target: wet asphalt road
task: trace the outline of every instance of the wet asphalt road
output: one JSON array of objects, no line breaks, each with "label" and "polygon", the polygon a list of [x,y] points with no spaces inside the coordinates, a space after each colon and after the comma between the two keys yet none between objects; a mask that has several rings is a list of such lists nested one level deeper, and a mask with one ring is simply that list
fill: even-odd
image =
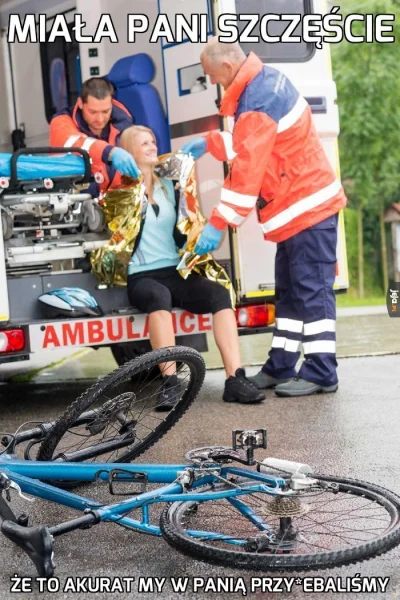
[{"label": "wet asphalt road", "polygon": [[[336,394],[295,399],[278,399],[271,390],[263,404],[249,407],[222,404],[221,397],[224,376],[221,370],[209,371],[200,395],[183,419],[138,462],[181,462],[187,449],[209,444],[230,445],[232,429],[267,427],[269,448],[258,457],[273,456],[309,463],[319,472],[364,479],[386,487],[400,494],[400,446],[399,433],[400,411],[400,355],[383,356],[341,359],[339,367],[340,389]],[[89,594],[93,598],[152,598],[160,595],[165,598],[242,598],[242,593],[193,592],[193,580],[189,579],[188,591],[183,594],[173,593],[168,577],[242,578],[248,590],[248,598],[273,598],[277,593],[251,593],[251,577],[274,576],[216,567],[187,558],[169,547],[163,540],[142,535],[108,524],[100,524],[94,529],[76,532],[57,538],[55,544],[56,574],[63,586],[69,576],[85,576],[136,577],[131,593]],[[65,382],[29,387],[19,386],[0,386],[2,417],[0,431],[13,431],[24,420],[55,417],[85,386],[87,382]],[[367,597],[400,599],[400,547],[389,553],[361,564],[308,574],[346,578],[360,573],[362,577],[391,577],[385,594],[305,593],[300,586],[294,585],[290,593],[280,593],[281,598],[353,598]],[[5,538],[0,537],[0,599],[23,596],[10,593],[10,578],[15,572],[34,577],[35,571],[28,558]],[[39,500],[31,507],[19,500],[14,504],[17,513],[29,509],[32,523],[52,524],[65,520],[72,512]],[[162,594],[137,592],[138,577],[167,577]],[[65,592],[41,594],[34,585],[30,598],[82,598],[88,595]],[[79,493],[102,497],[103,489],[80,488]],[[250,375],[258,369],[249,368]]]},{"label": "wet asphalt road", "polygon": [[[344,357],[400,353],[400,319],[389,319],[385,305],[373,307],[355,307],[338,309],[337,330],[337,354],[339,358]],[[50,381],[55,381],[97,377],[107,373],[116,366],[109,349],[104,348],[94,351],[87,349],[81,349],[78,360],[70,361],[73,351],[67,348],[53,350],[49,350],[32,356],[30,361],[0,364],[0,382],[6,381],[16,376],[41,369],[40,373],[33,380],[39,382]],[[240,343],[243,366],[261,365],[267,357],[271,344],[272,334],[263,334],[240,336]],[[222,362],[212,334],[207,334],[209,351],[203,354],[207,368],[222,368]],[[68,362],[57,369],[46,366],[57,364],[67,357]]]}]

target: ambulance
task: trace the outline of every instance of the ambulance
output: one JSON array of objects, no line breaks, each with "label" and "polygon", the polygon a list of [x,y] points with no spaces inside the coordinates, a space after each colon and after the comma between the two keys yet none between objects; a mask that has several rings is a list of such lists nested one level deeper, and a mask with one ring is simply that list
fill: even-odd
[{"label": "ambulance", "polygon": [[[136,74],[129,83],[134,93],[143,85],[155,99],[166,129],[162,150],[177,150],[187,141],[212,130],[230,130],[232,123],[219,117],[217,107],[224,91],[204,77],[199,57],[208,36],[221,34],[218,27],[228,15],[240,32],[250,32],[257,41],[240,41],[245,52],[254,51],[264,62],[281,70],[289,77],[312,108],[313,118],[327,154],[339,177],[338,143],[339,123],[336,89],[332,74],[329,43],[318,46],[311,42],[265,41],[260,34],[260,19],[253,16],[276,15],[268,23],[268,34],[279,38],[291,24],[282,15],[324,14],[329,9],[325,0],[89,0],[11,0],[1,3],[0,96],[0,152],[5,153],[26,144],[23,154],[48,145],[49,122],[56,110],[75,103],[82,81],[92,76],[112,74],[116,63],[122,58],[147,55],[154,69]],[[99,213],[90,209],[85,227],[77,227],[75,221],[80,209],[70,205],[67,190],[59,201],[57,227],[52,216],[28,227],[14,226],[18,221],[12,211],[13,200],[7,192],[7,177],[0,195],[0,363],[24,360],[28,362],[44,350],[70,348],[109,346],[119,364],[149,350],[148,317],[129,305],[125,288],[103,288],[84,265],[90,251],[106,242],[108,234],[101,230]],[[230,230],[214,257],[229,273],[235,289],[237,325],[240,335],[268,332],[274,324],[274,269],[275,243],[264,241],[255,211],[237,231]],[[39,295],[62,287],[78,287],[87,290],[95,297],[103,312],[101,317],[45,319],[38,300]],[[220,191],[228,167],[207,154],[196,163],[198,191],[202,212],[208,217],[220,198]],[[211,315],[194,315],[177,309],[173,315],[177,342],[206,350],[206,333],[212,331]],[[348,287],[348,277],[343,214],[339,220],[336,290],[341,291]],[[27,25],[33,14],[37,25],[37,38],[23,41],[8,42],[8,28],[12,15],[19,15],[21,25]],[[52,42],[49,37],[60,14],[67,24],[71,39],[56,36]],[[97,35],[101,15],[107,15],[115,34],[101,39]],[[154,41],[154,28],[160,33],[160,15],[167,15],[171,30]],[[202,29],[197,41],[192,41],[189,29],[177,31],[183,21]],[[116,93],[136,118],[134,105],[130,105],[128,88]],[[77,24],[85,24],[79,31],[88,41],[76,41]],[[50,214],[58,206],[54,200],[49,200]],[[299,35],[299,24],[292,34]]]}]

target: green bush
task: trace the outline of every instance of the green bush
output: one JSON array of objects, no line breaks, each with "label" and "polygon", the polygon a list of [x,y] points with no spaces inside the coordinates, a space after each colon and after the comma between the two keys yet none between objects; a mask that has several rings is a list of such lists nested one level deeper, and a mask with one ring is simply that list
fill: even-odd
[{"label": "green bush", "polygon": [[[364,209],[363,214],[364,248],[364,272],[365,296],[381,296],[383,292],[381,285],[381,264],[379,227],[377,227],[377,222],[378,216],[374,210]],[[357,210],[346,207],[344,213],[348,264],[350,289],[349,293],[357,296],[358,284],[358,240],[357,217]]]}]

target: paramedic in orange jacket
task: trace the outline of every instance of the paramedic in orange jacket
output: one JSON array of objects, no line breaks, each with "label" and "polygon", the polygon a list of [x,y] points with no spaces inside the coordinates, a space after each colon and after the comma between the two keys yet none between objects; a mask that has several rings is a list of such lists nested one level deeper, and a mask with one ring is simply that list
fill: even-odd
[{"label": "paramedic in orange jacket", "polygon": [[[225,90],[220,109],[221,116],[234,117],[233,132],[213,132],[184,144],[182,152],[191,152],[197,159],[207,151],[220,161],[231,160],[230,171],[222,187],[220,203],[215,207],[195,249],[199,255],[217,249],[227,225],[239,227],[255,207],[265,240],[277,242],[275,273],[276,324],[269,357],[260,372],[251,379],[259,388],[274,387],[278,396],[301,396],[324,392],[335,392],[338,386],[335,337],[336,309],[333,287],[336,272],[337,214],[347,203],[344,191],[330,164],[315,130],[309,105],[283,73],[265,64],[252,52],[247,57],[237,43],[225,44],[212,37],[201,54],[201,61],[205,74],[209,76],[212,84],[219,83]],[[295,370],[302,343],[305,359],[299,371]]]},{"label": "paramedic in orange jacket", "polygon": [[113,98],[115,88],[103,77],[93,77],[83,83],[79,97],[73,109],[65,109],[54,116],[50,124],[50,146],[67,147],[73,146],[82,148],[88,152],[92,161],[92,172],[95,177],[95,183],[91,185],[89,191],[93,197],[101,197],[112,183],[118,171],[123,175],[127,175],[137,178],[139,171],[131,154],[120,148],[116,148],[121,133],[128,127],[132,125],[133,120],[128,110],[120,103]]}]

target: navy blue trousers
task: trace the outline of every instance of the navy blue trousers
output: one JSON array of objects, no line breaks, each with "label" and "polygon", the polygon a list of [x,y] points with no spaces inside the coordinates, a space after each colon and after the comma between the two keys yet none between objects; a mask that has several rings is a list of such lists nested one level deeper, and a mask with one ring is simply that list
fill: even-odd
[{"label": "navy blue trousers", "polygon": [[[336,272],[336,252],[338,215],[335,215],[303,231],[283,242],[277,244],[277,250],[275,262],[276,320],[271,349],[268,359],[262,370],[272,376],[279,378],[289,378],[297,376],[320,385],[329,386],[337,383],[336,338],[336,303],[333,288]],[[300,356],[301,345],[304,352],[304,361],[298,373],[294,370]]]}]

